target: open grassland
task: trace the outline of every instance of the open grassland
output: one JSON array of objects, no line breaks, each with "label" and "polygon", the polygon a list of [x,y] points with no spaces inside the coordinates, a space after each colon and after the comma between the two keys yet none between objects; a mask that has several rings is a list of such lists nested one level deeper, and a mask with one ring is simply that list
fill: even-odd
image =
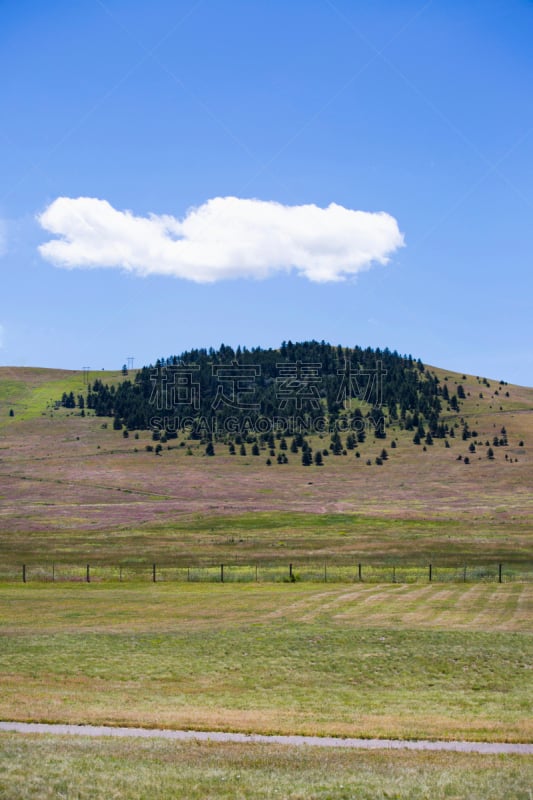
[{"label": "open grassland", "polygon": [[173,800],[264,800],[275,798],[290,800],[386,800],[441,800],[457,798],[475,800],[530,800],[533,781],[532,759],[521,756],[483,756],[457,753],[353,752],[257,745],[194,743],[134,740],[95,740],[4,734],[0,736],[0,794],[6,800],[54,800],[60,797],[82,800]]},{"label": "open grassland", "polygon": [[[64,530],[15,533],[0,529],[0,576],[13,578],[20,575],[21,562],[29,565],[28,576],[50,578],[52,561],[59,565],[55,577],[61,578],[61,564],[72,564],[81,569],[88,561],[93,565],[151,565],[185,567],[197,565],[245,565],[263,567],[279,565],[286,573],[289,562],[299,565],[302,575],[306,562],[351,565],[351,580],[355,579],[358,562],[370,567],[379,564],[419,566],[426,578],[428,562],[435,566],[435,579],[439,579],[438,567],[453,567],[462,573],[463,565],[469,567],[493,565],[503,561],[507,573],[532,572],[533,550],[530,525],[526,521],[505,523],[481,519],[475,521],[382,519],[350,514],[327,514],[266,512],[221,516],[199,515],[156,526],[121,526],[119,521],[113,530]],[[265,578],[265,571],[260,571],[259,578]]]},{"label": "open grassland", "polygon": [[[21,577],[21,563],[27,563],[29,584],[0,583],[0,719],[371,737],[532,741],[533,585],[512,579],[532,570],[533,390],[435,369],[453,395],[460,382],[467,393],[459,415],[444,413],[445,421],[458,425],[447,449],[441,439],[424,449],[413,445],[412,433],[391,425],[383,442],[369,436],[356,455],[324,457],[324,467],[302,467],[300,456],[288,452],[289,464],[266,466],[267,453],[230,456],[226,444],[215,443],[215,458],[205,457],[205,446],[181,436],[168,442],[159,456],[145,449],[153,444],[149,431],[126,437],[112,430],[112,421],[54,406],[64,392],[84,393],[83,373],[0,368],[0,579]],[[29,798],[307,798],[531,798],[532,758],[451,753],[353,752],[251,745],[73,739],[0,734],[0,797]],[[339,580],[334,564],[349,565],[345,583],[265,583],[264,569],[281,569],[286,580],[289,561],[303,581],[313,565],[327,563],[329,581]],[[178,568],[226,564],[225,584],[188,582]],[[426,583],[429,562],[437,582],[468,565],[470,583]],[[504,562],[504,584],[478,582],[485,564],[493,568]],[[508,446],[494,448],[495,460],[486,459],[486,445],[506,427]],[[462,418],[477,432],[475,454],[461,437]],[[359,561],[366,579],[419,581],[384,585],[356,581]],[[313,450],[328,448],[329,436],[311,436]],[[91,374],[110,383],[123,379],[119,372]],[[126,583],[108,583],[121,564]],[[158,562],[158,584],[150,582],[150,563]],[[381,467],[374,462],[384,446],[390,456]],[[91,563],[91,584],[83,584],[85,563]],[[234,583],[248,564],[249,583]],[[385,573],[371,572],[372,563],[385,564]],[[36,582],[50,579],[53,563],[57,584]]]},{"label": "open grassland", "polygon": [[158,727],[376,737],[532,741],[531,697],[533,690],[532,588],[529,584],[424,586],[386,586],[236,585],[28,585],[1,586],[0,718],[27,721],[93,723]]},{"label": "open grassland", "polygon": [[[467,393],[459,415],[443,414],[458,427],[448,449],[440,439],[425,450],[412,444],[412,433],[394,425],[387,429],[387,440],[374,440],[370,434],[359,447],[360,459],[350,450],[346,456],[325,456],[323,467],[302,467],[300,455],[288,452],[289,464],[266,466],[267,450],[257,456],[230,456],[226,445],[216,442],[214,458],[205,457],[205,446],[182,437],[168,442],[159,457],[145,448],[154,443],[148,430],[126,438],[112,429],[111,419],[79,416],[79,410],[54,409],[63,391],[83,391],[83,374],[49,370],[0,368],[0,552],[5,562],[79,561],[193,563],[235,563],[341,557],[350,559],[411,563],[525,563],[533,561],[530,532],[533,516],[533,460],[529,454],[533,441],[533,389],[490,382],[490,388],[479,378],[434,369],[453,393],[460,382]],[[477,432],[476,452],[472,455],[460,435],[462,418]],[[495,448],[495,460],[487,459],[485,442],[500,434],[505,426],[509,445]],[[119,372],[91,374],[112,383],[123,379]],[[328,447],[329,436],[310,438],[314,450]],[[374,463],[384,445],[389,457],[381,467]],[[470,465],[457,458],[470,456]]]}]

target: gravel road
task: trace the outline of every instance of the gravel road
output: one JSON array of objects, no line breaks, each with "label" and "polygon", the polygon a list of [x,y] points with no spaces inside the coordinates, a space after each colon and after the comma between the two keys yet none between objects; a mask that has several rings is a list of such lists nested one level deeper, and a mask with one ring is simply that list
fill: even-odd
[{"label": "gravel road", "polygon": [[368,739],[290,735],[268,735],[220,732],[191,731],[86,725],[53,724],[10,722],[0,722],[0,731],[8,731],[33,734],[71,735],[101,737],[105,736],[126,737],[158,738],[182,741],[194,740],[199,741],[274,744],[298,746],[311,746],[370,749],[397,749],[470,752],[485,754],[526,754],[533,755],[533,744],[494,742],[404,740],[386,739]]}]

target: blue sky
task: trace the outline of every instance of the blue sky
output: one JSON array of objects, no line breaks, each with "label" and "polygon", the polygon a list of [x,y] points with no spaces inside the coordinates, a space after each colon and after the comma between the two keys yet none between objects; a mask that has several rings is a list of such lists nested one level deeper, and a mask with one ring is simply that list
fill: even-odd
[{"label": "blue sky", "polygon": [[[0,364],[75,368],[117,368],[133,355],[137,366],[191,347],[227,345],[276,346],[284,340],[324,339],[334,344],[389,347],[439,366],[533,386],[532,314],[533,192],[533,57],[533,3],[520,0],[406,2],[341,0],[153,0],[88,0],[39,2],[0,3],[0,272]],[[187,225],[210,210],[213,198],[238,198],[238,202],[217,201],[221,214],[207,217],[192,235]]]}]

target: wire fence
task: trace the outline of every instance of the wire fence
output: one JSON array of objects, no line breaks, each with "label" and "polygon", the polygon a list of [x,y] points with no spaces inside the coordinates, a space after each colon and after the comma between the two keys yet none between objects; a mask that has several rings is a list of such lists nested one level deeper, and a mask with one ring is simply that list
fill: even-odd
[{"label": "wire fence", "polygon": [[454,565],[426,564],[412,565],[384,563],[350,563],[326,560],[315,560],[289,563],[211,564],[186,566],[152,562],[107,564],[98,562],[81,564],[65,563],[0,563],[0,582],[68,582],[89,583],[122,582],[183,583],[187,582],[204,583],[271,583],[275,582],[386,583],[410,584],[414,583],[529,582],[533,582],[533,564],[515,564],[493,563],[486,565]]}]

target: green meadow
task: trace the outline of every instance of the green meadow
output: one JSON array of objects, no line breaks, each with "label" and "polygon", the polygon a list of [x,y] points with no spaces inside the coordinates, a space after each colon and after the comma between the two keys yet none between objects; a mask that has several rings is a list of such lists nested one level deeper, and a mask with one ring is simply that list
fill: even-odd
[{"label": "green meadow", "polygon": [[0,718],[24,721],[68,722],[304,734],[412,738],[530,741],[532,732],[531,711],[533,643],[530,633],[532,586],[517,584],[438,585],[395,585],[231,584],[124,584],[117,586],[89,584],[4,584],[0,589],[2,644]]},{"label": "green meadow", "polygon": [[55,800],[59,798],[122,800],[263,800],[353,800],[447,800],[451,798],[475,800],[529,800],[533,774],[532,760],[522,756],[482,756],[460,753],[427,753],[392,751],[343,751],[321,748],[298,748],[269,745],[186,743],[131,739],[124,740],[69,737],[30,736],[0,733],[0,795],[7,800]]}]

